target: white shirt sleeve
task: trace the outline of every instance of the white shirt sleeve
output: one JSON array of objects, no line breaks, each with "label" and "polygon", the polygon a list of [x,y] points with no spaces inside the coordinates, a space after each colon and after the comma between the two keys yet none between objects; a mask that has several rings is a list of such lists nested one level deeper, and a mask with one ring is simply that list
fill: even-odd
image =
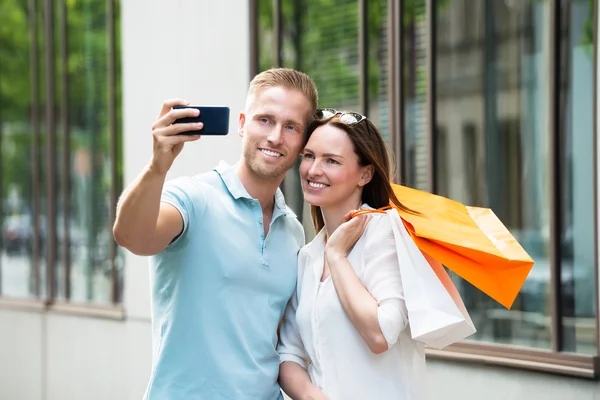
[{"label": "white shirt sleeve", "polygon": [[408,321],[401,276],[398,262],[397,251],[390,216],[382,215],[373,218],[368,229],[366,242],[363,256],[365,261],[364,284],[366,288],[378,303],[378,319],[380,328],[390,348],[396,343],[401,332],[406,328]]},{"label": "white shirt sleeve", "polygon": [[293,361],[300,365],[305,369],[307,368],[309,358],[304,347],[301,337],[296,319],[296,312],[298,305],[297,293],[295,292],[288,303],[280,330],[280,341],[277,348],[280,356],[280,363],[287,361]]}]

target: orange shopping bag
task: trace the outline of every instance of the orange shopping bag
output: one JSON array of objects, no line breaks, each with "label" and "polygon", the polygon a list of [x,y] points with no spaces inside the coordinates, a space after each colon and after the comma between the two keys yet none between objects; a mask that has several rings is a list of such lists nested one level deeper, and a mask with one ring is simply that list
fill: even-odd
[{"label": "orange shopping bag", "polygon": [[504,306],[510,309],[534,263],[532,259],[491,210],[486,208],[470,207],[450,199],[393,183],[393,189],[398,199],[406,206],[420,214],[413,214],[397,209],[409,233],[421,251],[429,255]]}]

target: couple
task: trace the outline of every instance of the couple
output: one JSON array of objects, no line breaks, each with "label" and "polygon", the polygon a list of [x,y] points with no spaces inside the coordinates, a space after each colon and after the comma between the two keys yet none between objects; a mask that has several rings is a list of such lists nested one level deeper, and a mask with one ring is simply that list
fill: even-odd
[{"label": "couple", "polygon": [[[113,230],[117,242],[137,255],[151,255],[153,367],[145,399],[282,399],[280,388],[293,399],[420,399],[425,360],[422,346],[411,340],[391,223],[384,213],[349,218],[353,209],[386,207],[390,201],[401,207],[391,188],[390,163],[383,138],[367,118],[356,113],[317,109],[317,91],[310,77],[293,69],[276,68],[259,73],[250,83],[244,111],[240,113],[238,130],[243,142],[241,159],[234,165],[220,164],[211,172],[164,182],[166,174],[186,142],[198,140],[200,136],[176,135],[184,131],[202,129],[201,125],[172,124],[176,119],[196,115],[196,109],[171,109],[185,101],[166,101],[153,127],[154,150],[151,162],[121,197]],[[305,200],[310,204],[317,237],[305,246],[303,228],[286,203],[278,186],[301,152],[300,173]],[[282,316],[279,341],[277,330]]]}]

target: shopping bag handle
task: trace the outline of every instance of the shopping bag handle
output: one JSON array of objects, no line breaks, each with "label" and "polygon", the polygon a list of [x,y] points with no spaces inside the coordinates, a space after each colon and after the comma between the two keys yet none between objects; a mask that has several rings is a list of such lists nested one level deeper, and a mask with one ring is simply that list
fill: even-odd
[{"label": "shopping bag handle", "polygon": [[351,218],[353,218],[360,215],[378,213],[385,214],[387,209],[388,210],[392,208],[392,207],[388,205],[377,209],[360,209],[355,211],[351,214]]},{"label": "shopping bag handle", "polygon": [[[389,205],[376,209],[360,209],[355,211],[351,213],[351,218],[361,215],[370,214],[380,213],[378,214],[386,214],[386,210],[394,209]],[[415,235],[415,230],[413,225],[402,217],[399,217],[411,235]]]}]

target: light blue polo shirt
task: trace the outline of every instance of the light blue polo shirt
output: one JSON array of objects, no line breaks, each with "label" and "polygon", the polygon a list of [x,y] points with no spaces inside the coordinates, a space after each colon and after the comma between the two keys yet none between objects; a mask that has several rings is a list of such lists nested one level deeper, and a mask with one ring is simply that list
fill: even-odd
[{"label": "light blue polo shirt", "polygon": [[280,190],[276,193],[274,211],[268,235],[264,235],[262,210],[258,201],[250,196],[240,181],[233,167],[222,162],[213,171],[200,175],[172,180],[165,185],[161,200],[177,207],[184,220],[183,233],[164,251],[150,258],[152,299],[153,367],[146,395],[147,399],[273,400],[282,398],[278,383],[279,357],[276,347],[278,323],[295,288],[297,276],[297,254],[304,243],[304,232],[297,218],[287,206]]}]

